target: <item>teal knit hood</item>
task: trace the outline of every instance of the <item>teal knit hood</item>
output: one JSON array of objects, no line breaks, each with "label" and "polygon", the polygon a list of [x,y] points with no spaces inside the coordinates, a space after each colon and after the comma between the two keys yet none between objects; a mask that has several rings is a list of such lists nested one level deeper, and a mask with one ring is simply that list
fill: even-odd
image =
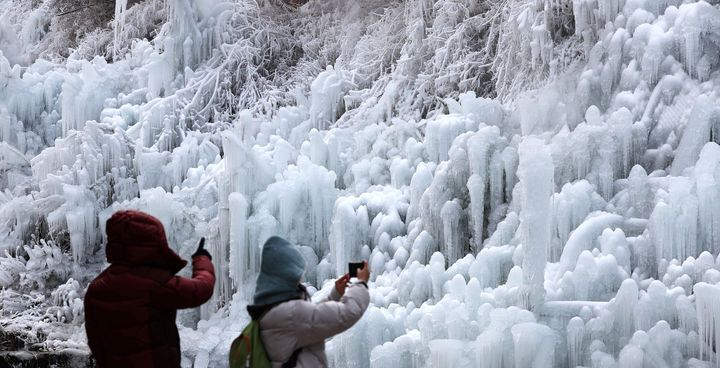
[{"label": "teal knit hood", "polygon": [[290,243],[281,237],[273,236],[267,240],[263,247],[261,263],[261,270],[256,282],[256,290],[254,296],[254,304],[259,306],[272,304],[292,299],[302,298],[304,294],[299,287],[300,282],[305,270],[306,262],[298,247]]}]

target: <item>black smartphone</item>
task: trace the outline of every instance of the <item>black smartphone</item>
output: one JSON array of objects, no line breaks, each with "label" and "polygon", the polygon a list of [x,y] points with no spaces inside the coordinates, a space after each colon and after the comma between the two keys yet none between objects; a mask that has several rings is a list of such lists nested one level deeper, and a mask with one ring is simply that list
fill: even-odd
[{"label": "black smartphone", "polygon": [[352,279],[352,277],[357,277],[357,271],[358,269],[362,269],[364,265],[364,262],[350,262],[349,265],[349,275]]}]

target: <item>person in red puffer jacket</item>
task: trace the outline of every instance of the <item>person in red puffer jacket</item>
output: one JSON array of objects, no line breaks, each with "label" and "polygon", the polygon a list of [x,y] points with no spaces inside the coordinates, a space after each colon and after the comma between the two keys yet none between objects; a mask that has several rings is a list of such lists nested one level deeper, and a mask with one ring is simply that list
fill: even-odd
[{"label": "person in red puffer jacket", "polygon": [[107,240],[106,252],[107,260],[111,265],[91,282],[85,295],[85,325],[89,346],[99,368],[123,367],[128,368],[180,367],[180,340],[175,320],[177,309],[198,307],[211,297],[216,280],[210,254],[204,249],[204,239],[201,239],[198,249],[192,256],[192,279],[174,275],[188,263],[169,248],[163,227],[159,220],[147,214],[137,211],[119,211],[106,222]]}]

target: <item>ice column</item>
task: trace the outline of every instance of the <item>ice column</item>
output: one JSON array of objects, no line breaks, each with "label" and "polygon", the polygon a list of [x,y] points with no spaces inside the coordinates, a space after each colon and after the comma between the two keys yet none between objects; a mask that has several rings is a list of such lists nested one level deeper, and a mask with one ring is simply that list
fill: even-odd
[{"label": "ice column", "polygon": [[616,16],[623,8],[625,1],[623,0],[598,0],[598,11],[599,23],[602,24],[614,21]]},{"label": "ice column", "polygon": [[482,247],[483,236],[485,193],[485,186],[484,177],[476,174],[473,174],[468,181],[467,185],[470,198],[470,207],[472,231],[473,243],[472,241],[473,253],[477,253]]},{"label": "ice column", "polygon": [[720,239],[720,187],[718,186],[717,173],[720,166],[720,146],[712,142],[705,144],[700,154],[700,157],[695,166],[694,171],[694,175],[696,179],[696,191],[698,202],[700,237],[701,246],[703,250],[709,250],[715,255],[717,251],[717,244]]},{"label": "ice column", "polygon": [[314,128],[321,130],[327,129],[329,125],[335,122],[337,118],[344,108],[343,101],[343,96],[348,86],[348,82],[345,80],[342,72],[334,69],[333,66],[327,66],[326,70],[318,75],[311,85],[311,101],[310,114],[312,122]]},{"label": "ice column", "polygon": [[230,192],[238,192],[242,194],[247,198],[252,198],[257,192],[266,188],[273,180],[273,174],[268,162],[264,157],[259,157],[252,148],[252,142],[243,142],[237,134],[228,131],[222,134],[225,166],[225,175],[229,178]]},{"label": "ice column", "polygon": [[[484,232],[492,233],[496,224],[490,221],[494,212],[502,205],[505,200],[509,200],[505,192],[505,185],[511,192],[514,176],[516,163],[514,159],[512,150],[502,151],[502,143],[499,129],[494,126],[480,128],[478,132],[467,140],[470,175],[467,185],[468,192],[470,196],[470,228],[473,240],[472,245],[475,254],[482,248]],[[489,214],[485,212],[486,202],[489,202]],[[508,175],[508,170],[512,170],[512,175]],[[489,198],[486,197],[486,192],[490,192]],[[485,229],[486,221],[489,226]]]},{"label": "ice column", "polygon": [[573,0],[573,11],[575,23],[575,34],[578,36],[582,36],[585,30],[591,30],[595,23],[595,9],[593,9],[595,4],[592,4],[596,1],[590,0]]},{"label": "ice column", "polygon": [[635,308],[638,303],[639,292],[637,283],[631,279],[625,279],[622,283],[612,303],[615,310],[615,316],[614,325],[619,337],[628,339],[631,337],[634,330],[634,312]]},{"label": "ice column", "polygon": [[113,54],[113,58],[117,58],[117,53],[119,50],[120,39],[122,35],[125,23],[125,16],[127,4],[127,0],[115,0],[115,14],[113,24],[114,35]]},{"label": "ice column", "polygon": [[576,367],[582,365],[583,342],[585,330],[584,321],[579,317],[573,317],[569,322],[567,328],[566,327],[567,335],[568,361],[569,367]]},{"label": "ice column", "polygon": [[628,179],[628,194],[632,205],[635,211],[635,217],[648,218],[652,212],[653,200],[647,173],[643,167],[638,164],[631,169]]},{"label": "ice column", "polygon": [[95,205],[98,201],[93,192],[82,186],[63,184],[62,189],[65,202],[62,206],[51,212],[47,215],[48,227],[53,231],[63,229],[66,225],[73,259],[74,263],[83,263],[87,260],[87,256],[93,251],[93,246],[97,243],[98,237],[98,226],[97,215]]},{"label": "ice column", "polygon": [[[330,229],[330,249],[334,260],[335,268],[335,274],[338,276],[344,274],[348,262],[359,259],[361,247],[365,237],[364,231],[365,226],[360,226],[359,217],[355,210],[350,202],[340,199],[335,206],[335,211]],[[361,214],[365,211],[357,211]]]},{"label": "ice column", "polygon": [[[225,302],[229,301],[230,294],[232,294],[231,279],[229,276],[229,270],[232,265],[228,256],[228,252],[230,247],[230,210],[229,197],[230,179],[226,176],[217,176],[218,188],[218,223],[219,233],[216,241],[209,240],[209,248],[214,258],[218,260],[219,275],[221,275],[216,283],[216,290],[213,297]],[[223,260],[228,258],[227,263]]]},{"label": "ice column", "polygon": [[[701,282],[694,286],[694,291],[696,298],[696,310],[698,322],[700,339],[700,356],[712,358],[713,352],[718,350],[718,341],[720,341],[720,287]],[[720,354],[715,354],[715,366],[720,366]]]},{"label": "ice column", "polygon": [[248,233],[247,220],[249,213],[249,205],[244,196],[238,193],[232,193],[229,197],[229,222],[230,266],[229,275],[232,279],[238,291],[245,291],[249,282],[253,280],[256,276],[259,268],[259,250],[256,244],[251,244],[248,240]]},{"label": "ice column", "polygon": [[429,341],[431,364],[432,367],[455,367],[459,365],[463,354],[463,342],[458,340],[440,339],[436,340]]},{"label": "ice column", "polygon": [[703,221],[697,217],[699,205],[697,197],[691,193],[692,183],[689,179],[682,177],[671,183],[667,200],[658,203],[650,216],[649,230],[656,247],[656,254],[658,262],[662,260],[685,259],[689,256],[695,256],[699,255],[698,238],[698,224]]},{"label": "ice column", "polygon": [[444,244],[443,246],[444,254],[448,257],[448,261],[452,264],[463,256],[465,250],[463,248],[463,242],[464,232],[461,228],[462,207],[457,200],[445,202],[441,210],[441,214],[443,225]]},{"label": "ice column", "polygon": [[544,275],[548,249],[550,244],[551,232],[551,198],[554,186],[554,168],[550,151],[539,139],[531,137],[521,142],[519,150],[519,165],[518,174],[521,186],[521,227],[523,258],[522,264],[524,281],[523,292],[525,307],[535,310],[544,300],[545,295],[544,284]]}]

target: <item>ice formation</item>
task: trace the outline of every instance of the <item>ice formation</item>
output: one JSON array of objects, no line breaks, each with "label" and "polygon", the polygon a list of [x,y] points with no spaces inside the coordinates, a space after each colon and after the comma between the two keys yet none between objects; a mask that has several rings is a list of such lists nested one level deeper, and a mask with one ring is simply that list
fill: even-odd
[{"label": "ice formation", "polygon": [[230,0],[117,2],[110,27],[78,36],[80,44],[64,59],[46,60],[36,52],[56,32],[42,23],[57,2],[13,0],[0,3],[0,315],[1,327],[34,349],[86,351],[81,302],[87,282],[104,267],[104,223],[115,210],[134,207],[151,213],[163,222],[171,246],[186,259],[203,236],[219,274],[214,295],[205,306],[179,315],[184,367],[225,367],[229,345],[249,320],[244,307],[251,300],[262,244],[270,235],[281,235],[300,245],[308,265],[305,281],[316,299],[326,295],[349,261],[367,259],[372,267],[371,306],[356,327],[328,341],[328,356],[333,367],[711,367],[720,365],[720,109],[720,2],[705,0],[518,0],[487,2],[461,0],[353,1],[312,0],[292,11],[271,1]]}]

